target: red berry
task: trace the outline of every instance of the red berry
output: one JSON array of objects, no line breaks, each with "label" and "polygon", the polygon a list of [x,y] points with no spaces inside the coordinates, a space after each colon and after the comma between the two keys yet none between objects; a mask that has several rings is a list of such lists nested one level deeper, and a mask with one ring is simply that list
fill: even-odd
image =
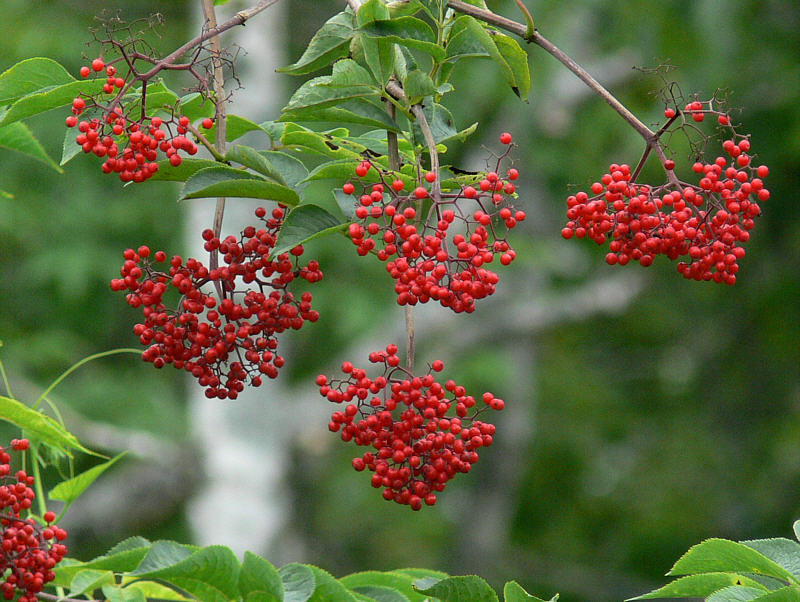
[{"label": "red berry", "polygon": [[81,77],[85,78],[89,76],[91,72],[90,68],[87,66],[82,66],[80,69],[80,73]]},{"label": "red berry", "polygon": [[202,120],[202,127],[205,129],[209,129],[214,126],[213,125],[213,120],[209,118],[206,118]]},{"label": "red berry", "polygon": [[503,144],[510,144],[512,141],[512,136],[509,132],[505,132],[500,135],[500,142]]},{"label": "red berry", "polygon": [[428,196],[428,192],[424,187],[421,186],[416,188],[415,187],[414,194],[417,199],[423,199],[427,197]]},{"label": "red berry", "polygon": [[103,60],[99,58],[97,58],[92,61],[91,65],[92,69],[96,72],[102,71],[105,67],[105,64]]}]

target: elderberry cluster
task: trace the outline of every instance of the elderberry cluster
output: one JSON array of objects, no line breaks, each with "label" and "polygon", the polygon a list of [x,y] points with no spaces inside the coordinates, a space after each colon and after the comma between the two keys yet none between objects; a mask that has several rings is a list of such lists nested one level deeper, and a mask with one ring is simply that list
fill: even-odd
[{"label": "elderberry cluster", "polygon": [[[673,260],[684,258],[676,267],[685,278],[734,284],[739,267],[738,261],[746,255],[742,244],[748,241],[756,217],[762,212],[758,203],[768,200],[770,195],[763,182],[769,171],[766,166],[753,166],[749,136],[738,134],[731,125],[729,114],[717,110],[713,101],[694,101],[685,107],[684,113],[700,124],[707,115],[715,115],[724,139],[722,148],[727,157],[719,156],[710,161],[697,160],[691,168],[700,179],[697,184],[680,181],[675,174],[675,162],[669,158],[663,162],[670,181],[657,187],[638,183],[629,166],[613,164],[600,180],[591,185],[592,196],[583,191],[567,198],[567,225],[562,231],[563,238],[589,238],[602,245],[610,238],[610,251],[606,256],[606,263],[624,265],[633,260],[644,266],[651,265],[656,255],[663,254]],[[677,112],[668,107],[664,116],[675,121]]]},{"label": "elderberry cluster", "polygon": [[[30,518],[21,518],[21,513],[31,507],[35,494],[32,488],[34,477],[21,470],[12,475],[11,455],[0,445],[0,596],[9,601],[19,595],[18,602],[36,602],[38,593],[56,577],[52,569],[66,556],[67,547],[60,543],[68,536],[65,530],[52,523],[56,518],[54,512],[46,512],[42,518],[47,524],[43,526]],[[23,451],[29,448],[29,441],[25,439],[11,441],[12,450]]]},{"label": "elderberry cluster", "polygon": [[385,350],[371,353],[369,362],[383,366],[383,373],[375,378],[368,377],[366,371],[346,362],[342,365],[343,379],[330,379],[322,374],[315,379],[321,394],[333,403],[347,404],[342,411],[335,411],[328,426],[332,432],[341,432],[342,439],[373,450],[353,459],[353,467],[358,471],[368,469],[374,473],[371,480],[373,487],[383,488],[383,497],[419,510],[423,504],[432,505],[436,502],[436,492],[443,491],[447,482],[459,473],[467,473],[478,459],[478,449],[492,445],[495,426],[475,419],[485,409],[503,410],[504,401],[487,392],[482,395],[482,406],[459,385],[449,379],[443,386],[433,376],[444,368],[443,362],[434,360],[425,376],[414,376],[401,367],[396,345],[390,343]]},{"label": "elderberry cluster", "polygon": [[[435,192],[431,189],[439,176],[431,171],[421,175],[419,185],[410,193],[405,190],[405,183],[392,172],[369,160],[364,160],[355,169],[355,178],[343,185],[343,192],[357,196],[356,221],[349,226],[348,233],[361,256],[372,252],[386,264],[386,269],[395,281],[398,305],[412,305],[434,300],[458,313],[475,311],[475,301],[492,295],[500,277],[487,267],[498,254],[501,265],[510,265],[516,255],[506,238],[507,232],[525,218],[525,213],[506,205],[516,190],[513,182],[520,175],[515,168],[508,169],[505,178],[498,175],[501,161],[507,157],[511,148],[511,134],[502,134],[501,141],[509,147],[498,159],[495,170],[476,176],[471,183],[459,182],[453,191]],[[369,182],[364,180],[373,168],[376,174]]]},{"label": "elderberry cluster", "polygon": [[[266,209],[259,207],[254,213],[263,223],[263,227],[248,226],[238,237],[228,236],[221,241],[211,230],[204,231],[205,249],[222,257],[225,265],[210,269],[194,258],[185,261],[179,256],[172,257],[167,271],[159,270],[155,264],[166,262],[166,254],[160,250],[152,256],[149,247],[125,250],[121,278],[112,280],[111,289],[129,292],[126,298],[130,307],[141,308],[145,319],[134,327],[134,332],[147,348],[142,354],[143,359],[158,368],[168,364],[191,373],[205,389],[206,397],[235,399],[247,383],[258,388],[264,376],[275,378],[285,361],[277,352],[277,335],[285,330],[301,328],[306,321],[316,322],[320,314],[311,308],[312,295],[304,291],[298,298],[286,288],[298,278],[310,283],[318,282],[323,276],[316,260],[300,266],[299,258],[304,252],[303,246],[296,246],[286,253],[271,257],[284,216],[284,208],[278,206],[268,218]],[[174,310],[165,305],[164,296],[170,289],[178,292],[179,299]],[[221,299],[201,290],[206,284],[215,287],[222,295]]]},{"label": "elderberry cluster", "polygon": [[[126,79],[118,76],[116,67],[112,64],[107,65],[100,57],[92,60],[91,69],[87,66],[81,68],[81,76],[87,78],[94,72],[107,75],[102,94],[87,96],[80,95],[72,101],[72,114],[66,118],[66,126],[78,128],[76,142],[84,151],[105,159],[101,167],[104,174],[117,173],[122,181],[144,182],[158,170],[157,158],[160,150],[173,166],[179,166],[182,161],[179,150],[193,156],[198,150],[197,144],[185,136],[190,123],[186,116],[175,116],[165,119],[160,116],[147,116],[143,96],[131,100],[125,94],[128,87]],[[99,112],[100,116],[85,120],[77,120],[87,109]]]}]

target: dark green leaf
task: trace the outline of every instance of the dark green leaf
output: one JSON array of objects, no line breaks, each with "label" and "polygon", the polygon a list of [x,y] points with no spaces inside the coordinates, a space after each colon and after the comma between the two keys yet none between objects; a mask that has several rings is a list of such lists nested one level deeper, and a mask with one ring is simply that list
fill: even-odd
[{"label": "dark green leaf", "polygon": [[77,438],[53,419],[24,405],[18,401],[4,396],[0,396],[0,420],[12,423],[26,431],[28,435],[33,436],[40,441],[54,447],[71,456],[68,450],[73,449],[92,454],[95,453],[80,444]]},{"label": "dark green leaf", "polygon": [[199,548],[167,540],[159,540],[152,543],[145,557],[135,570],[129,571],[133,575],[143,575],[158,571],[175,565],[183,561],[196,552]]},{"label": "dark green leaf", "polygon": [[396,54],[394,49],[395,45],[391,41],[381,38],[371,38],[362,33],[355,38],[353,46],[353,54],[355,58],[362,60],[366,63],[376,80],[383,87],[395,73],[395,62]]},{"label": "dark green leaf", "polygon": [[366,148],[362,145],[351,143],[329,133],[317,133],[294,124],[288,123],[280,142],[285,146],[300,147],[300,150],[306,150],[327,156],[334,159],[361,158],[361,153]]},{"label": "dark green leaf", "polygon": [[267,602],[272,600],[279,602],[284,599],[284,592],[281,577],[276,568],[266,560],[250,552],[245,552],[244,559],[240,572],[238,585],[239,591],[244,598],[253,600],[257,599],[253,594],[264,594],[257,597],[260,602]]},{"label": "dark green leaf", "polygon": [[228,150],[225,157],[229,161],[234,161],[252,169],[270,178],[283,185],[287,185],[282,175],[265,156],[259,153],[256,149],[242,145],[237,145]]},{"label": "dark green leaf", "polygon": [[215,105],[211,100],[196,92],[194,92],[180,98],[180,103],[178,106],[178,113],[188,118],[193,122],[206,117],[212,117],[215,113]]},{"label": "dark green leaf", "polygon": [[307,565],[314,575],[315,583],[315,589],[313,594],[309,601],[312,602],[357,602],[356,597],[343,585],[331,575],[322,569],[312,565]]},{"label": "dark green leaf", "polygon": [[301,161],[294,157],[285,153],[278,151],[259,151],[263,155],[274,165],[275,165],[282,175],[287,185],[291,188],[299,191],[301,183],[308,175],[308,171]]},{"label": "dark green leaf", "polygon": [[557,602],[559,595],[557,594],[548,601],[546,601],[530,594],[521,586],[515,581],[510,581],[505,584],[503,592],[504,602]]},{"label": "dark green leaf", "polygon": [[337,59],[346,56],[349,51],[350,39],[354,36],[353,14],[345,12],[340,12],[325,23],[312,38],[307,48],[298,61],[277,71],[298,75],[307,74],[327,66]]},{"label": "dark green leaf", "polygon": [[316,108],[304,109],[297,111],[284,112],[281,117],[281,121],[304,122],[315,122],[348,123],[377,127],[392,131],[399,132],[400,128],[390,117],[383,108],[364,98],[356,98],[342,103],[338,105],[321,109]]},{"label": "dark green leaf", "polygon": [[417,591],[438,598],[444,602],[498,602],[497,595],[484,579],[474,575],[466,576],[450,577],[438,580],[434,577],[425,577],[415,582],[414,586]]},{"label": "dark green leaf", "polygon": [[65,106],[71,106],[73,101],[79,94],[92,95],[101,92],[105,81],[101,79],[96,80],[76,81],[31,93],[16,100],[0,121],[0,126],[5,125],[57,108]]},{"label": "dark green leaf", "polygon": [[123,452],[106,462],[93,467],[82,473],[70,479],[61,482],[49,491],[49,497],[52,499],[62,501],[68,506],[84,492],[88,486],[92,484],[99,476],[124,456],[128,452]]},{"label": "dark green leaf", "polygon": [[292,563],[284,566],[279,570],[283,585],[284,593],[284,602],[307,602],[311,597],[314,592],[315,586],[315,579],[314,574],[309,567],[298,563]]},{"label": "dark green leaf", "polygon": [[375,81],[369,71],[351,59],[342,59],[334,64],[328,85],[332,87],[347,87],[347,88],[359,86],[370,87],[375,87]]},{"label": "dark green leaf", "polygon": [[446,56],[444,49],[436,43],[436,35],[427,23],[417,18],[408,16],[389,19],[379,19],[366,22],[358,29],[372,37],[379,37],[398,44],[425,52],[439,61],[445,60]]},{"label": "dark green leaf", "polygon": [[796,577],[778,564],[746,545],[728,540],[712,538],[694,546],[675,563],[668,575],[683,575],[712,572],[742,572],[770,576],[793,583],[797,583]]},{"label": "dark green leaf", "polygon": [[[4,147],[27,155],[43,163],[60,173],[64,173],[62,169],[49,157],[44,149],[25,124],[19,122],[15,122],[0,128],[0,147]],[[79,146],[75,143],[73,137],[73,146]]]},{"label": "dark green leaf", "polygon": [[273,141],[278,139],[282,136],[285,126],[283,123],[279,123],[275,121],[265,121],[258,125],[271,137]]},{"label": "dark green leaf", "polygon": [[273,200],[286,205],[293,206],[299,203],[299,196],[295,191],[287,187],[264,179],[248,172],[224,166],[217,166],[203,169],[193,174],[186,182],[179,196],[179,200],[196,198],[219,197],[234,197]]},{"label": "dark green leaf", "polygon": [[461,16],[455,21],[450,29],[446,47],[446,54],[448,59],[456,60],[463,57],[488,57],[490,56],[485,46],[478,37],[472,35],[467,27],[469,16]]},{"label": "dark green leaf", "polygon": [[515,92],[523,100],[527,100],[529,95],[531,80],[531,74],[527,54],[522,48],[516,40],[506,35],[497,33],[492,37],[501,55],[502,55],[514,76],[514,80],[516,85],[512,84]]},{"label": "dark green leaf", "polygon": [[[424,106],[424,111],[432,132],[434,139],[437,144],[443,144],[455,138],[463,142],[463,140],[474,132],[477,127],[477,123],[472,124],[470,127],[460,131],[456,130],[453,118],[451,114],[443,105],[437,104]],[[419,144],[424,144],[424,138],[415,121],[414,126],[415,141]]]},{"label": "dark green leaf", "polygon": [[321,76],[304,83],[293,95],[282,111],[289,112],[309,108],[323,108],[338,104],[343,101],[355,98],[368,97],[379,97],[378,89],[365,86],[358,86],[351,88],[341,88],[329,86],[331,76]]},{"label": "dark green leaf", "polygon": [[417,0],[396,0],[387,2],[387,7],[389,11],[391,18],[395,18],[413,15],[424,9],[423,5]]},{"label": "dark green leaf", "polygon": [[331,179],[343,182],[354,177],[355,168],[361,161],[357,159],[341,159],[326,162],[321,164],[312,170],[307,176],[306,181]]},{"label": "dark green leaf", "polygon": [[114,572],[107,570],[84,569],[75,574],[69,585],[70,593],[72,597],[80,595],[86,592],[90,592],[107,584],[113,584],[115,581]]},{"label": "dark green leaf", "polygon": [[430,76],[421,70],[416,69],[409,72],[407,77],[403,83],[405,93],[409,104],[418,104],[427,96],[434,94],[436,90],[434,83]]},{"label": "dark green leaf", "polygon": [[43,57],[34,57],[22,61],[12,66],[0,75],[0,105],[9,104],[14,101],[33,92],[46,88],[74,82],[75,78],[67,72],[65,68],[57,62],[49,58]]},{"label": "dark green leaf", "polygon": [[314,204],[303,204],[293,209],[284,221],[275,246],[272,252],[272,256],[276,256],[308,241],[344,230],[348,225],[321,207]]},{"label": "dark green leaf", "polygon": [[197,159],[183,158],[181,164],[176,167],[171,165],[167,159],[158,162],[158,169],[150,178],[151,181],[180,181],[184,182],[190,178],[193,174],[202,169],[220,166],[219,162],[208,159]]},{"label": "dark green leaf", "polygon": [[767,591],[766,587],[747,577],[734,573],[713,572],[696,575],[692,575],[680,578],[660,588],[629,600],[637,600],[688,597],[706,597],[714,592],[732,585],[742,585],[758,589],[762,592]]}]

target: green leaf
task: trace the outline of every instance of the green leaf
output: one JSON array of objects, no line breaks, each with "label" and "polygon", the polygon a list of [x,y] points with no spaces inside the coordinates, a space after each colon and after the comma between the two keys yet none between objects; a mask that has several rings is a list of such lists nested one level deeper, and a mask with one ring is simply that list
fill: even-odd
[{"label": "green leaf", "polygon": [[103,585],[102,591],[108,602],[146,602],[145,596],[139,589],[133,588],[125,588],[114,585]]},{"label": "green leaf", "polygon": [[297,205],[300,200],[299,195],[293,190],[287,187],[267,180],[245,171],[225,166],[218,166],[202,169],[193,174],[186,182],[179,196],[179,200],[196,198],[219,197],[234,197],[273,200],[289,206]]},{"label": "green leaf", "polygon": [[793,523],[793,529],[795,536],[799,541],[800,539],[800,520],[798,520]]},{"label": "green leaf", "polygon": [[357,602],[357,598],[341,583],[330,574],[322,569],[312,565],[305,565],[312,571],[315,582],[315,587],[313,595],[309,598],[309,602]]},{"label": "green leaf", "polygon": [[679,559],[668,573],[669,576],[714,572],[744,572],[774,577],[792,583],[797,583],[797,578],[781,566],[750,547],[740,543],[722,539],[712,538],[694,546]]},{"label": "green leaf", "polygon": [[667,585],[648,593],[628,600],[636,600],[689,597],[705,597],[721,589],[734,585],[746,586],[766,591],[766,587],[747,577],[735,573],[713,572],[687,576],[675,580]]},{"label": "green leaf", "polygon": [[360,7],[357,13],[357,22],[360,27],[372,21],[389,19],[390,15],[389,10],[382,0],[366,0]]},{"label": "green leaf", "polygon": [[106,462],[93,467],[75,477],[61,482],[49,491],[49,496],[52,499],[62,501],[68,506],[76,499],[104,472],[124,456],[128,452],[123,452]]},{"label": "green leaf", "polygon": [[317,238],[345,230],[348,224],[316,204],[304,204],[298,206],[291,211],[283,223],[274,248],[271,255],[276,256],[288,251],[297,246]]},{"label": "green leaf", "polygon": [[90,95],[100,93],[106,80],[97,79],[84,81],[76,81],[31,93],[16,100],[0,121],[0,127],[59,107],[71,105],[73,101],[79,94]]},{"label": "green leaf", "polygon": [[[226,141],[231,142],[241,137],[250,132],[257,131],[267,133],[261,126],[245,118],[231,114],[226,116]],[[216,122],[212,127],[204,131],[206,138],[213,141],[216,136],[216,129],[217,127]]]},{"label": "green leaf", "polygon": [[83,152],[81,145],[77,144],[76,139],[76,134],[72,128],[66,128],[62,149],[62,157],[59,165],[63,166],[77,155]]},{"label": "green leaf", "polygon": [[292,96],[287,105],[283,108],[283,112],[290,112],[310,108],[323,108],[337,105],[346,100],[357,98],[379,97],[379,92],[377,88],[360,85],[351,88],[343,87],[334,87],[330,85],[331,76],[321,76],[310,80],[302,85]]},{"label": "green leaf", "polygon": [[328,85],[332,87],[344,87],[348,88],[358,86],[375,87],[375,81],[369,71],[351,59],[343,59],[338,61],[334,64]]},{"label": "green leaf", "polygon": [[437,61],[443,61],[446,57],[445,50],[436,43],[436,35],[429,25],[420,19],[408,15],[391,19],[378,19],[366,22],[360,26],[358,31],[365,33],[369,36],[382,38],[390,42],[419,50],[431,55]]},{"label": "green leaf", "polygon": [[557,602],[559,595],[557,594],[548,601],[546,601],[530,594],[520,585],[515,581],[510,581],[505,584],[503,592],[504,602]]},{"label": "green leaf", "polygon": [[13,199],[14,195],[4,190],[0,189],[0,197],[8,199]]},{"label": "green leaf", "polygon": [[468,16],[460,16],[454,23],[449,32],[446,47],[446,53],[448,60],[457,60],[461,58],[474,57],[490,57],[485,45],[481,42],[479,38],[471,34],[467,27]]},{"label": "green leaf", "polygon": [[265,156],[259,153],[256,149],[242,145],[237,145],[226,152],[226,160],[230,161],[234,161],[252,169],[274,180],[280,184],[285,185],[286,183],[282,175]]},{"label": "green leaf", "polygon": [[0,128],[0,147],[4,147],[27,155],[43,163],[60,173],[64,173],[62,169],[49,157],[44,149],[25,124],[19,122],[15,122]]},{"label": "green leaf", "polygon": [[361,161],[356,159],[341,159],[339,160],[329,161],[321,164],[312,170],[308,175],[305,181],[309,181],[330,179],[340,181],[345,181],[354,177],[354,170]]},{"label": "green leaf", "polygon": [[238,582],[240,567],[239,561],[229,548],[222,546],[210,546],[196,550],[171,542],[160,541],[154,543],[148,555],[131,575],[151,579],[156,579],[172,584],[205,602],[225,602],[239,599]]},{"label": "green leaf", "polygon": [[417,0],[397,0],[387,2],[387,7],[389,11],[391,18],[395,18],[413,15],[424,9],[423,5]]},{"label": "green leaf", "polygon": [[212,117],[215,113],[215,105],[210,99],[197,92],[193,92],[180,98],[177,110],[179,114],[187,117],[193,122],[208,117]]},{"label": "green leaf", "polygon": [[796,586],[787,586],[760,596],[754,599],[760,602],[796,602],[800,601],[800,587]]},{"label": "green leaf", "polygon": [[293,124],[287,124],[286,130],[281,138],[281,143],[285,146],[300,147],[300,149],[324,155],[334,159],[354,158],[358,159],[362,158],[361,153],[366,147],[356,144],[350,143],[328,133],[317,133]]},{"label": "green leaf", "polygon": [[390,572],[393,574],[398,574],[411,577],[415,580],[428,577],[438,580],[449,578],[448,574],[441,571],[437,571],[432,569],[416,568],[404,568],[402,569],[397,569]]},{"label": "green leaf", "polygon": [[528,56],[516,40],[506,35],[497,33],[492,38],[500,53],[506,62],[514,76],[514,83],[509,82],[517,95],[523,100],[527,101],[530,89],[531,81],[531,73],[528,60]]},{"label": "green leaf", "polygon": [[800,544],[791,540],[784,538],[761,539],[740,542],[749,547],[754,549],[777,563],[791,573],[800,580]]},{"label": "green leaf", "polygon": [[41,441],[56,448],[70,456],[69,450],[74,449],[95,455],[95,453],[83,446],[74,435],[70,433],[57,422],[48,416],[30,408],[16,400],[0,395],[0,419],[13,424],[25,430],[29,435],[34,436]]},{"label": "green leaf", "polygon": [[360,586],[355,588],[351,588],[351,592],[367,597],[370,601],[381,602],[409,602],[409,598],[395,589],[382,586],[369,585],[365,586]]},{"label": "green leaf", "polygon": [[[146,600],[157,600],[160,602],[165,602],[169,600],[186,601],[192,599],[179,593],[174,589],[160,583],[153,581],[146,581],[134,580],[130,578],[123,577],[123,585],[127,592],[139,591]],[[128,594],[133,596],[133,593]]]},{"label": "green leaf", "polygon": [[275,165],[282,175],[287,185],[291,188],[297,190],[301,187],[301,183],[308,175],[308,171],[300,160],[288,154],[278,151],[258,151],[263,155],[274,165]]},{"label": "green leaf", "polygon": [[127,572],[135,569],[145,557],[151,546],[149,541],[140,537],[131,537],[119,543],[105,554],[87,562],[78,562],[71,559],[66,559],[55,568],[56,578],[53,584],[57,586],[67,587],[74,575],[82,570],[89,569],[109,570],[118,573]]},{"label": "green leaf", "polygon": [[214,0],[214,4],[215,6],[227,4],[230,0]]},{"label": "green leaf", "polygon": [[[444,144],[453,139],[457,139],[462,142],[477,129],[477,122],[463,130],[459,131],[455,128],[452,114],[442,105],[435,103],[424,107],[424,111],[432,132],[434,139],[437,144]],[[418,144],[424,144],[424,138],[416,121],[413,125],[414,136]]]},{"label": "green leaf", "polygon": [[422,102],[423,98],[436,93],[436,88],[433,81],[429,75],[421,70],[416,69],[409,72],[407,77],[403,83],[405,93],[409,104],[417,104]]},{"label": "green leaf", "polygon": [[411,602],[423,602],[428,598],[413,589],[414,577],[396,572],[365,571],[351,574],[340,579],[340,582],[352,590],[365,595],[372,596],[367,589],[374,588],[379,588],[392,590],[402,594],[405,598]]},{"label": "green leaf", "polygon": [[106,570],[85,569],[76,573],[69,585],[70,592],[70,596],[74,597],[99,588],[107,584],[114,584],[115,581],[114,572]]},{"label": "green leaf", "polygon": [[167,159],[158,162],[158,169],[150,178],[151,181],[180,181],[185,182],[195,173],[205,168],[221,166],[219,162],[208,159],[199,159],[183,158],[181,164],[176,167],[171,165]]},{"label": "green leaf", "polygon": [[244,559],[239,575],[238,587],[242,597],[248,600],[258,600],[262,602],[281,602],[284,598],[284,591],[281,577],[277,569],[266,560],[250,552],[245,552]]},{"label": "green leaf", "polygon": [[277,71],[297,75],[301,75],[313,72],[327,66],[339,58],[347,56],[351,39],[355,34],[354,29],[353,14],[343,11],[329,19],[314,35],[305,51],[298,61]]},{"label": "green leaf", "polygon": [[57,62],[49,58],[43,57],[34,57],[22,61],[12,66],[0,75],[0,105],[5,105],[33,92],[46,88],[74,82],[75,78],[67,72],[65,68]]},{"label": "green leaf", "polygon": [[303,109],[296,111],[284,112],[281,116],[280,121],[306,122],[350,123],[375,127],[397,132],[402,131],[395,121],[391,119],[383,108],[364,98],[356,98],[331,107]]},{"label": "green leaf", "polygon": [[434,577],[425,577],[415,582],[414,586],[417,591],[438,598],[444,602],[498,602],[497,595],[484,579],[474,575],[467,576],[449,577],[445,579],[438,580]]},{"label": "green leaf", "polygon": [[308,566],[297,563],[291,563],[282,567],[278,570],[282,580],[284,592],[284,602],[307,602],[311,597],[314,592],[315,586],[315,578],[314,574]]}]

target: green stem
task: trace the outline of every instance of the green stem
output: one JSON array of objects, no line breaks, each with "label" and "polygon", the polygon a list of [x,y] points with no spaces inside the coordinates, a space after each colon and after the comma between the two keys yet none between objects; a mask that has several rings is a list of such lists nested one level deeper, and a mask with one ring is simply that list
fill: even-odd
[{"label": "green stem", "polygon": [[12,393],[9,380],[8,380],[6,372],[2,360],[0,360],[0,374],[2,378],[6,391],[8,398],[14,399],[13,393]]},{"label": "green stem", "polygon": [[39,508],[39,516],[43,517],[46,511],[47,511],[43,486],[38,459],[38,446],[36,444],[30,447],[32,469],[34,480],[34,486],[37,500],[37,504]]},{"label": "green stem", "polygon": [[134,353],[141,356],[141,350],[130,348],[119,348],[87,356],[72,366],[63,373],[54,381],[50,385],[39,397],[32,407],[35,411],[47,395],[70,374],[75,370],[90,361],[112,355],[123,353]]}]

